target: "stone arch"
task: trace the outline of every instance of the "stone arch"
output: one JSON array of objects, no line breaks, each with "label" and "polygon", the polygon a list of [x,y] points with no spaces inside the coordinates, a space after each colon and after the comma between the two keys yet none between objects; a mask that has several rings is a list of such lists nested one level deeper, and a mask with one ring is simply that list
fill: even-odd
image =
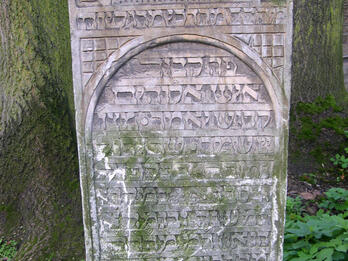
[{"label": "stone arch", "polygon": [[[280,136],[283,130],[283,124],[282,120],[286,106],[281,106],[288,103],[285,96],[285,92],[271,69],[253,49],[241,41],[233,37],[223,35],[213,34],[203,36],[195,34],[183,34],[165,35],[154,37],[150,36],[138,37],[128,42],[110,56],[99,68],[93,75],[89,81],[83,93],[82,111],[83,127],[85,134],[85,150],[86,154],[85,163],[86,168],[82,180],[83,193],[85,198],[88,199],[90,211],[86,211],[86,213],[96,213],[96,197],[93,180],[93,167],[92,130],[92,126],[94,111],[99,98],[103,91],[105,86],[118,70],[133,57],[150,48],[166,44],[178,42],[190,42],[199,43],[216,47],[224,50],[234,55],[251,68],[263,82],[270,97],[275,115],[275,136]],[[90,245],[99,242],[97,214],[92,216],[85,217],[91,240]],[[100,252],[100,246],[93,246],[90,250],[95,252],[92,255],[98,259]]]},{"label": "stone arch", "polygon": [[229,52],[237,57],[247,64],[263,81],[270,96],[276,113],[276,127],[282,126],[280,120],[282,111],[280,104],[287,104],[287,100],[284,91],[280,85],[279,81],[271,69],[254,50],[244,43],[236,38],[218,34],[210,35],[176,34],[174,35],[165,35],[154,38],[147,36],[139,37],[132,40],[124,45],[116,51],[99,67],[98,71],[94,73],[87,85],[83,95],[83,110],[84,128],[87,139],[91,139],[91,130],[93,114],[96,105],[105,85],[108,81],[118,70],[125,63],[131,58],[145,50],[151,48],[168,43],[179,42],[196,42],[214,46],[220,48]]}]

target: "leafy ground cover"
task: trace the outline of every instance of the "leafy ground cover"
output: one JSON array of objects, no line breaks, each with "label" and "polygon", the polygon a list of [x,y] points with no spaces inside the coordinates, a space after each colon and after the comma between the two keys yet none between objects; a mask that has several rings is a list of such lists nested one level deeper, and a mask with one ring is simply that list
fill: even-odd
[{"label": "leafy ground cover", "polygon": [[[289,176],[289,184],[288,193],[300,186],[302,192],[315,189],[320,190],[322,193],[332,187],[343,187],[348,188],[348,108],[337,105],[336,100],[331,96],[324,98],[319,98],[312,103],[299,103],[293,106],[291,113],[290,131]],[[302,182],[308,183],[312,188],[307,188],[303,186]]]},{"label": "leafy ground cover", "polygon": [[[305,200],[300,197],[293,198],[289,197],[287,203],[287,216],[284,240],[284,261],[325,261],[348,260],[348,190],[340,188],[332,188],[326,192],[315,201],[311,199]],[[316,203],[318,210],[313,216],[306,211],[307,207]]]},{"label": "leafy ground cover", "polygon": [[1,238],[0,239],[0,260],[3,261],[10,261],[15,255],[17,251],[17,244],[15,241],[11,240],[12,241],[7,241]]},{"label": "leafy ground cover", "polygon": [[315,261],[348,260],[348,126],[348,120],[347,109],[337,105],[334,97],[330,96],[326,98],[318,98],[314,103],[299,103],[293,110],[290,149],[288,184],[287,214],[284,241],[284,261]]}]

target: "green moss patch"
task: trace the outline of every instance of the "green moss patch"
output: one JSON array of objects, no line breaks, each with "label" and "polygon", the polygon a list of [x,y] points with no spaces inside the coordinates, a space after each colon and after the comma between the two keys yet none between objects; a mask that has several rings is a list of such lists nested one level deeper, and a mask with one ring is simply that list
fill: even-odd
[{"label": "green moss patch", "polygon": [[83,230],[79,183],[77,153],[73,114],[73,94],[71,68],[70,39],[67,1],[39,0],[24,1],[20,0],[5,1],[0,4],[0,28],[3,36],[0,51],[0,85],[3,87],[0,92],[0,109],[2,113],[0,128],[0,234],[19,243],[19,250],[14,260],[81,260],[84,255]]}]

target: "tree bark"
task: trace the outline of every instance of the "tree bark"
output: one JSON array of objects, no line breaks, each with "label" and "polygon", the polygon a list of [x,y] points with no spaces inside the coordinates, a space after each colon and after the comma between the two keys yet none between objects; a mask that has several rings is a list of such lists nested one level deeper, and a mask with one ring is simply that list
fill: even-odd
[{"label": "tree bark", "polygon": [[293,63],[291,103],[293,105],[299,102],[312,102],[317,98],[332,95],[342,104],[347,101],[345,97],[346,93],[344,86],[343,71],[342,41],[343,37],[343,4],[344,0],[294,0],[294,7]]},{"label": "tree bark", "polygon": [[[343,62],[343,22],[344,0],[294,0],[293,62],[292,77],[289,152],[289,174],[296,175],[307,173],[317,173],[322,167],[333,168],[330,158],[334,155],[343,151],[344,145],[344,136],[331,128],[322,128],[315,130],[325,119],[343,118],[347,117],[348,102],[347,95],[344,85]],[[317,110],[323,109],[323,113],[309,114],[300,109],[302,103],[313,103],[319,98],[326,99],[330,94],[335,102],[342,107],[345,111],[337,113],[332,109],[324,109],[321,104],[316,102]],[[333,128],[347,128],[346,123],[340,124],[345,120],[337,120],[336,123],[332,121]],[[299,134],[307,131],[308,135]]]},{"label": "tree bark", "polygon": [[80,260],[84,258],[83,230],[78,171],[76,143],[73,119],[73,98],[68,10],[67,0],[1,0],[0,5],[0,33],[1,37],[0,60],[0,192],[0,238],[14,239],[21,244],[15,260],[71,260]]}]

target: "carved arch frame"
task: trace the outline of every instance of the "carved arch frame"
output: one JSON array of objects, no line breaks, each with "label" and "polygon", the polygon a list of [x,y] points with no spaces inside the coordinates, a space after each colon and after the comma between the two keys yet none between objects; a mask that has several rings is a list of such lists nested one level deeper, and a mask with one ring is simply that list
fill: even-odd
[{"label": "carved arch frame", "polygon": [[[126,43],[109,56],[109,57],[98,69],[92,76],[83,91],[82,96],[80,110],[76,112],[81,114],[76,118],[79,123],[79,132],[85,135],[77,135],[82,145],[79,149],[80,159],[80,176],[82,195],[86,253],[86,260],[100,260],[100,245],[96,245],[99,235],[96,201],[94,182],[92,138],[92,124],[94,111],[100,96],[106,84],[119,69],[128,61],[133,57],[145,50],[151,48],[165,44],[177,42],[195,42],[213,46],[224,50],[234,55],[251,68],[263,82],[270,97],[275,115],[275,130],[274,135],[276,139],[276,151],[275,158],[276,162],[273,173],[275,180],[274,188],[277,194],[278,200],[274,198],[272,204],[273,208],[272,213],[272,236],[271,240],[272,248],[282,252],[282,236],[283,231],[277,231],[277,225],[279,221],[278,215],[281,214],[284,218],[286,191],[286,174],[282,170],[286,169],[287,163],[287,153],[278,150],[282,148],[287,152],[287,144],[288,130],[286,126],[286,121],[282,120],[288,118],[289,101],[287,97],[284,85],[280,83],[272,70],[253,49],[243,42],[235,37],[213,33],[201,35],[197,34],[165,34],[152,36],[140,36]],[[270,260],[278,260],[279,253],[271,253]]]}]

